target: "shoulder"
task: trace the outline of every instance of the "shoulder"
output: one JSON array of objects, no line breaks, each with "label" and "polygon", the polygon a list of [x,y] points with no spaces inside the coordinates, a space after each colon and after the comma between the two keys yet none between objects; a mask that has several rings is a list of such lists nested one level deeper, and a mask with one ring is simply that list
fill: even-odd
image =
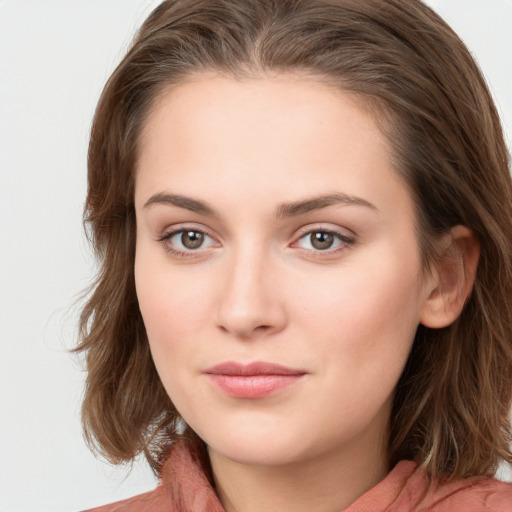
[{"label": "shoulder", "polygon": [[82,511],[83,512],[153,512],[157,511],[164,512],[173,512],[168,499],[162,485],[160,485],[153,490],[143,494],[135,496],[131,498],[106,505]]},{"label": "shoulder", "polygon": [[512,512],[512,484],[500,481],[493,478],[471,478],[443,486],[439,486],[438,491],[439,497],[433,496],[434,499],[432,505],[427,510],[443,512],[455,512],[459,510],[466,512]]},{"label": "shoulder", "polygon": [[424,470],[413,461],[401,461],[390,473],[386,478],[354,502],[345,512],[405,512],[512,512],[512,484],[499,481],[493,478],[474,477],[445,483],[441,483],[430,480]]},{"label": "shoulder", "polygon": [[160,475],[162,481],[154,490],[119,502],[87,510],[82,512],[181,512],[185,511],[196,512],[224,512],[220,502],[206,475],[201,463],[184,442],[173,447]]},{"label": "shoulder", "polygon": [[[500,481],[494,478],[474,477],[454,481],[446,483],[432,482],[428,479],[421,468],[418,468],[405,484],[401,493],[398,502],[407,503],[411,510],[425,512],[512,512],[512,484]],[[400,508],[391,510],[400,510]]]}]

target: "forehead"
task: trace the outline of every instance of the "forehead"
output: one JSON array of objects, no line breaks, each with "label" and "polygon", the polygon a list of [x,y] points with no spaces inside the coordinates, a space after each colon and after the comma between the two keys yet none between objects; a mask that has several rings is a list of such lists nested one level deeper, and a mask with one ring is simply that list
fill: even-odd
[{"label": "forehead", "polygon": [[[213,74],[200,74],[165,90],[156,98],[143,127],[140,144],[147,149],[155,140],[155,134],[164,131],[168,137],[181,138],[180,142],[190,141],[192,137],[197,141],[219,143],[221,136],[230,135],[233,144],[245,142],[252,147],[260,141],[267,144],[275,131],[281,130],[278,146],[287,142],[294,143],[294,153],[300,152],[301,148],[297,143],[305,137],[313,143],[318,137],[313,136],[321,130],[334,129],[338,138],[346,137],[350,133],[359,132],[359,141],[363,144],[367,143],[370,137],[374,136],[373,145],[385,142],[374,118],[360,95],[339,89],[318,78],[307,75],[287,74],[240,79]],[[243,124],[243,131],[237,131],[239,123]]]},{"label": "forehead", "polygon": [[393,193],[408,194],[401,179],[393,168],[387,141],[373,116],[362,105],[359,97],[307,77],[289,75],[239,80],[213,75],[204,75],[171,88],[158,98],[147,118],[141,137],[136,182],[136,203],[152,194],[165,191],[188,195],[194,191],[212,203],[221,198],[225,204],[240,202],[247,206],[254,199],[262,203],[280,195],[282,200],[293,200],[307,195],[327,193],[334,190],[361,197],[369,196],[376,200],[388,185],[394,185]]}]

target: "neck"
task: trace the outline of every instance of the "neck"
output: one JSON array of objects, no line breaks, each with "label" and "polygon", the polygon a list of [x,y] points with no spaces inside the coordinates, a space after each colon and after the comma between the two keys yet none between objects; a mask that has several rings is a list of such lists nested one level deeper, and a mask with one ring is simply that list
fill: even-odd
[{"label": "neck", "polygon": [[379,436],[371,441],[364,435],[358,442],[351,442],[349,448],[332,449],[306,460],[273,466],[243,464],[227,458],[210,448],[209,451],[215,486],[221,502],[227,512],[284,512],[288,511],[301,512],[340,512],[384,478],[389,471],[386,458],[386,440]]}]

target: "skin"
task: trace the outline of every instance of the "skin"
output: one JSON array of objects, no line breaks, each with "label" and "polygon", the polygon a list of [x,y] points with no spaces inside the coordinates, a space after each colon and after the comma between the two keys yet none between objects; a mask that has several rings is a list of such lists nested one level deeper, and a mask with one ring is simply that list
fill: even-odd
[{"label": "skin", "polygon": [[[371,115],[361,108],[353,96],[300,76],[287,75],[241,80],[205,74],[163,93],[148,117],[141,140],[135,191],[137,234],[135,274],[137,293],[155,364],[167,392],[184,419],[208,445],[217,491],[226,511],[339,511],[383,478],[389,472],[385,456],[390,408],[394,389],[406,362],[418,323],[442,327],[458,312],[445,297],[441,300],[440,272],[423,273],[415,229],[414,203],[407,187],[392,166],[388,144]],[[214,386],[204,370],[225,361],[276,363],[306,372],[298,382],[265,399],[232,398]],[[345,200],[307,211],[281,205],[341,193]],[[331,248],[317,249],[310,233],[334,232]],[[183,229],[207,233],[195,249],[190,238],[168,234]],[[168,195],[183,196],[206,203],[211,211]],[[457,237],[467,241],[470,234],[460,227]],[[467,292],[444,287],[455,297]]]}]

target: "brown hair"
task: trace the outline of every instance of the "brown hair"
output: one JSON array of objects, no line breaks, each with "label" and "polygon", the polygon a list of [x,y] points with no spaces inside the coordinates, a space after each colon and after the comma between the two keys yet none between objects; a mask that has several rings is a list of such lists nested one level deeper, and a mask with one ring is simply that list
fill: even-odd
[{"label": "brown hair", "polygon": [[390,466],[405,457],[423,463],[430,475],[439,478],[492,474],[501,459],[511,461],[509,411],[512,395],[512,191],[506,148],[496,110],[482,75],[461,40],[433,11],[417,0],[168,0],[158,6],[141,27],[130,50],[107,82],[94,117],[88,157],[88,193],[84,215],[100,262],[100,272],[81,317],[81,341],[77,350],[86,352],[88,374],[83,410],[83,423],[88,441],[113,462],[128,461],[142,451],[157,471],[172,442],[180,435],[180,418],[156,374],[137,301],[133,272],[135,247],[134,178],[139,136],[149,109],[163,89],[202,71],[214,71],[232,76],[260,76],[266,72],[292,71],[317,76],[341,89],[356,93],[387,122],[382,123],[394,155],[397,171],[403,175],[416,200],[419,239],[426,266],[433,258],[430,239],[458,224],[468,226],[481,242],[481,255],[473,293],[457,322],[439,331],[419,326],[407,365],[397,387],[391,419],[389,446]]}]

